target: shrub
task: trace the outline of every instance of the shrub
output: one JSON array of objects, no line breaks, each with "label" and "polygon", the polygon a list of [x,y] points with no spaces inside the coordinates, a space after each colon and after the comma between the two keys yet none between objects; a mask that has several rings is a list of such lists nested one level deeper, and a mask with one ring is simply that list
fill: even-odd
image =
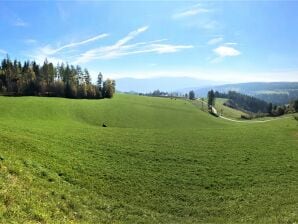
[{"label": "shrub", "polygon": [[242,119],[251,120],[253,118],[249,115],[243,115],[242,113],[241,117]]}]

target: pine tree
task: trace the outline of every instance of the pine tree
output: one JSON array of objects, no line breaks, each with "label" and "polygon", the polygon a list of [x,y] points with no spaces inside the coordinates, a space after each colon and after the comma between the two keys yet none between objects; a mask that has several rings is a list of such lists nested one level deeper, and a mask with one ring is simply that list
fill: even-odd
[{"label": "pine tree", "polygon": [[214,106],[215,99],[215,95],[213,90],[212,90],[208,92],[208,106]]},{"label": "pine tree", "polygon": [[193,90],[192,89],[189,93],[189,98],[190,100],[194,100],[195,98],[195,94]]}]

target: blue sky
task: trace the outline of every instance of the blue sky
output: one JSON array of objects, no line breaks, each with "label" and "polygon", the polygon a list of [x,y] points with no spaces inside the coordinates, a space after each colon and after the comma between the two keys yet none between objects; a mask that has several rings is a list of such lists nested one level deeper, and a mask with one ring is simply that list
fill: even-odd
[{"label": "blue sky", "polygon": [[16,58],[22,60],[31,59],[41,63],[46,58],[52,62],[57,63],[62,61],[88,68],[94,78],[100,70],[105,77],[118,78],[126,77],[145,78],[165,76],[187,76],[201,79],[228,82],[267,81],[298,81],[298,1],[228,1],[224,2],[214,1],[142,1],[40,1],[0,1],[0,57],[4,57],[8,53],[12,59]]}]

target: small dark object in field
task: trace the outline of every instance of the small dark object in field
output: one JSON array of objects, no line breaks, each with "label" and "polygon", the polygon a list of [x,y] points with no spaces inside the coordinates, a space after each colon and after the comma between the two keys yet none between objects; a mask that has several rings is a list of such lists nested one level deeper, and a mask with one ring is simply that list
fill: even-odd
[{"label": "small dark object in field", "polygon": [[107,124],[106,126],[103,122],[102,127],[107,127]]}]

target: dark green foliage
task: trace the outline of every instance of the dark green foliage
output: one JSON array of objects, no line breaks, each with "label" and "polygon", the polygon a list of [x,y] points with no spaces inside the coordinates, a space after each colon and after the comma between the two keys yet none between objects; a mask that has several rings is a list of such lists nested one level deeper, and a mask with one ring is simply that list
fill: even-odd
[{"label": "dark green foliage", "polygon": [[214,106],[215,100],[215,96],[216,98],[214,91],[212,90],[208,92],[208,105],[210,106]]},{"label": "dark green foliage", "polygon": [[224,104],[227,106],[234,108],[251,112],[255,113],[259,113],[259,112],[263,113],[267,113],[269,105],[264,101],[251,96],[245,95],[234,91],[230,91],[227,93],[223,93],[215,92],[215,97],[224,98],[230,99]]},{"label": "dark green foliage", "polygon": [[[297,90],[283,90],[285,91],[281,93],[277,91],[275,92],[277,93],[266,93],[254,95],[258,98],[264,100],[268,102],[272,102],[276,104],[286,104],[290,102],[292,100],[297,98],[298,96],[298,90],[296,89]],[[297,84],[296,83],[296,87],[297,89]]]},{"label": "dark green foliage", "polygon": [[298,100],[295,100],[293,104],[293,108],[295,109],[295,112],[298,112]]},{"label": "dark green foliage", "polygon": [[[262,82],[258,83],[248,83],[230,84],[218,86],[214,87],[215,90],[219,92],[223,92],[227,93],[228,91],[235,90],[240,93],[252,96],[259,99],[266,101],[267,103],[271,103],[279,105],[287,104],[292,101],[298,99],[298,82]],[[200,96],[205,96],[209,90],[208,88],[201,88],[196,90],[195,89],[196,94]]]},{"label": "dark green foliage", "polygon": [[272,103],[269,103],[268,106],[268,112],[271,116],[273,107]]},{"label": "dark green foliage", "polygon": [[272,111],[272,115],[277,116],[279,116],[284,115],[286,110],[285,106],[279,106],[275,107],[276,108]]},{"label": "dark green foliage", "polygon": [[189,93],[189,98],[190,100],[194,100],[195,98],[195,94],[193,90],[192,89]]},{"label": "dark green foliage", "polygon": [[105,97],[111,98],[115,92],[115,87],[116,85],[114,80],[108,80],[109,85],[103,94],[102,82],[103,78],[101,72],[98,77],[97,85],[92,84],[90,75],[87,69],[82,70],[81,66],[66,65],[62,64],[55,67],[52,63],[45,60],[42,66],[40,66],[35,62],[25,61],[23,65],[18,61],[14,59],[13,63],[7,55],[7,58],[3,59],[0,66],[0,91],[1,95],[38,96],[52,96],[56,97],[79,98],[99,99]]},{"label": "dark green foliage", "polygon": [[107,79],[103,84],[103,97],[106,98],[112,98],[115,92],[115,82],[112,81],[114,80]]},{"label": "dark green foliage", "polygon": [[157,96],[155,97],[164,96],[168,96],[168,93],[166,92],[161,91],[157,89],[158,90],[155,90],[151,93],[146,94],[144,95],[151,96]]}]

